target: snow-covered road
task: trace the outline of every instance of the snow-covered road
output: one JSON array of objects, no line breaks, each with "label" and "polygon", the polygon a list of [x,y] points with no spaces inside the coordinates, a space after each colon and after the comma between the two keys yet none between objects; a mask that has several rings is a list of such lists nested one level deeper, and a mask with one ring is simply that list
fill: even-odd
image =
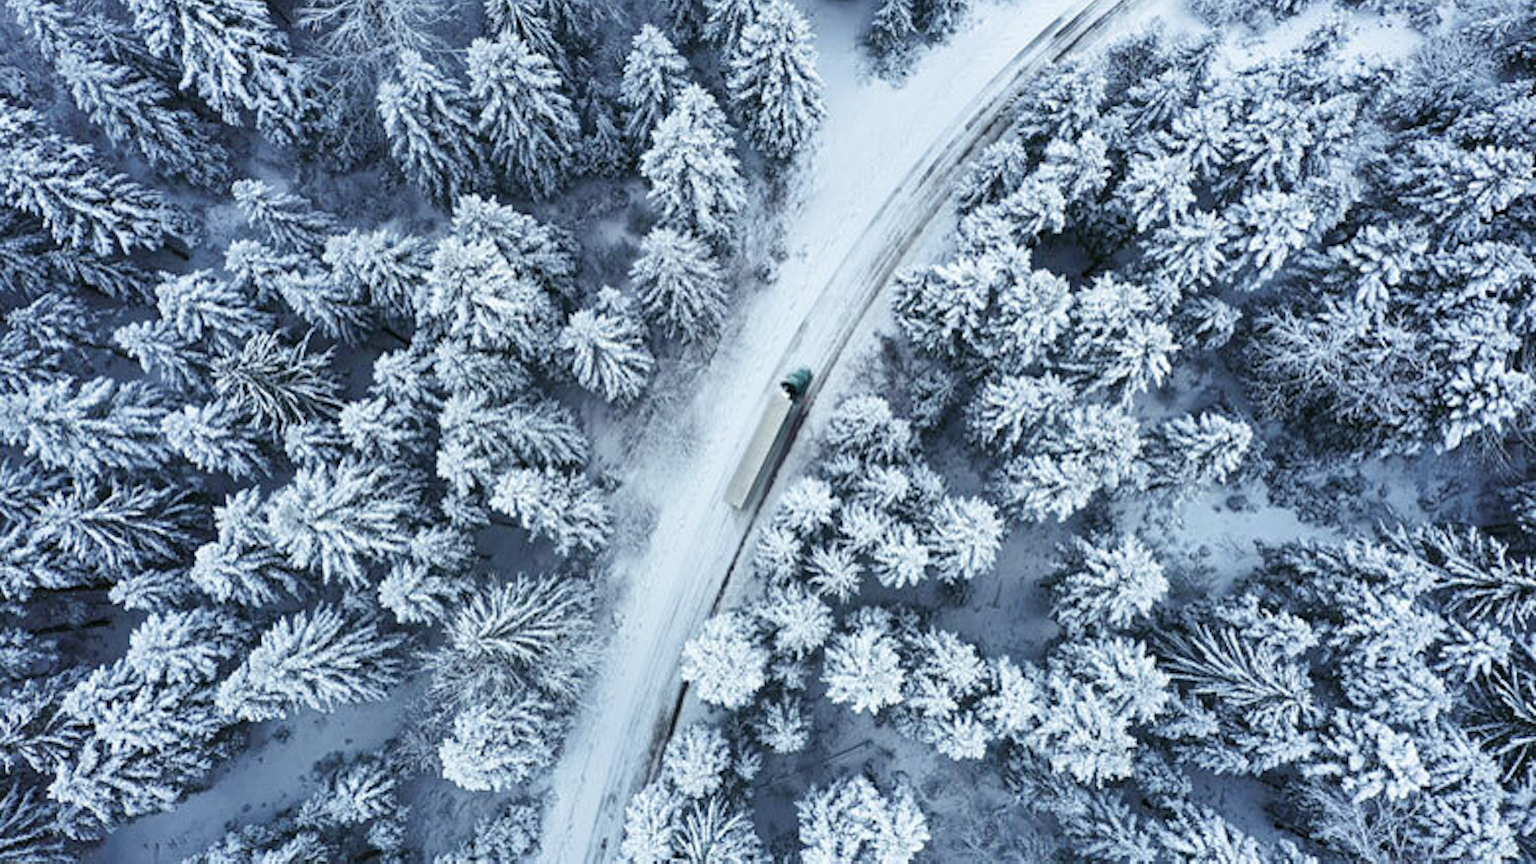
[{"label": "snow-covered road", "polygon": [[652,429],[624,467],[624,493],[656,508],[655,531],[642,547],[615,561],[623,596],[616,600],[614,643],[552,779],[555,799],[547,816],[541,861],[554,864],[616,860],[624,806],[658,760],[683,693],[676,669],[682,645],[708,615],[728,578],[757,514],[735,512],[722,501],[724,487],[772,384],[787,370],[803,364],[817,371],[812,401],[863,317],[929,222],[939,214],[965,161],[1002,132],[1006,104],[1042,65],[1126,22],[1148,12],[1137,0],[1035,0],[977,7],[970,26],[944,46],[927,51],[900,88],[864,77],[856,44],[863,6],[807,0],[801,4],[817,33],[829,117],[787,217],[786,260],[774,285],[744,303],[679,418]]}]

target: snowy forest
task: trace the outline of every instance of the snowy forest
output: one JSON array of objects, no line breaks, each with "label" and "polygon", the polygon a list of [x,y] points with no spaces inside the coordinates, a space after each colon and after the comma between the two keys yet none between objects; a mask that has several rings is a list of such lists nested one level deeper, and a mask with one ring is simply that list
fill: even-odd
[{"label": "snowy forest", "polygon": [[[1536,6],[1522,0],[0,0],[0,661],[0,863],[825,864],[1237,864],[1536,861],[1536,295]],[[745,506],[721,496],[780,380],[800,365],[812,372]]]}]

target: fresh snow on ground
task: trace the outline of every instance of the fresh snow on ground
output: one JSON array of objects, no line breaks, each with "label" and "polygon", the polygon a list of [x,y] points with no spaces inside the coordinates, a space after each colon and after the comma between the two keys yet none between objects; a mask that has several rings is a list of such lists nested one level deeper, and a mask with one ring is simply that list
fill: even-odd
[{"label": "fresh snow on ground", "polygon": [[[643,548],[619,556],[614,563],[619,586],[610,659],[595,683],[552,778],[554,800],[546,818],[541,861],[562,864],[613,860],[628,795],[643,782],[665,736],[681,684],[676,671],[680,647],[708,614],[752,520],[722,502],[724,487],[774,381],[797,365],[810,365],[819,375],[838,356],[882,279],[941,206],[963,161],[1018,82],[1014,74],[1070,46],[1072,39],[1052,39],[1071,20],[1071,35],[1115,4],[1044,1],[977,7],[969,28],[943,46],[924,52],[912,74],[897,85],[870,78],[857,46],[863,13],[860,7],[802,2],[816,33],[826,87],[827,123],[793,194],[800,203],[787,214],[787,255],[773,286],[737,306],[736,323],[698,379],[697,391],[671,422],[656,424],[622,469],[624,495],[655,507],[655,531]],[[1161,11],[1155,3],[1137,5],[1095,38]]]}]

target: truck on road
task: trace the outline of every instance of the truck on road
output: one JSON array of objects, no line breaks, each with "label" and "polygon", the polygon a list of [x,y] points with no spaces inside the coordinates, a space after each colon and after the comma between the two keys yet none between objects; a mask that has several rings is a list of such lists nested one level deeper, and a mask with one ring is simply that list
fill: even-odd
[{"label": "truck on road", "polygon": [[771,473],[770,468],[793,424],[795,410],[813,380],[811,370],[802,367],[787,375],[772,392],[751,438],[726,490],[725,499],[732,507],[742,510],[751,499],[765,476]]}]

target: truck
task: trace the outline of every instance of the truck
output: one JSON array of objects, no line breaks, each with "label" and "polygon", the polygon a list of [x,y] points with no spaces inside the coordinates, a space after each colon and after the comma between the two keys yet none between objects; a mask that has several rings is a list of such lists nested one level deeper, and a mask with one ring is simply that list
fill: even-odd
[{"label": "truck", "polygon": [[811,370],[802,367],[788,374],[770,394],[769,399],[758,421],[756,428],[726,489],[725,500],[734,508],[743,509],[752,498],[765,476],[769,474],[772,461],[792,426],[796,407],[807,391],[812,380]]}]

